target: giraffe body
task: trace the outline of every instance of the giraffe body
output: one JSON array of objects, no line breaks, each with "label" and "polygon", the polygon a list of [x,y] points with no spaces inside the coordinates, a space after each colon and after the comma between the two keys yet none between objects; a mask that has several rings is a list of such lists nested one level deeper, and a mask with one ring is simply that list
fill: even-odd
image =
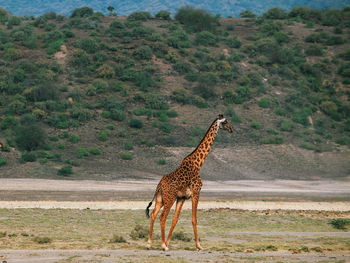
[{"label": "giraffe body", "polygon": [[[200,244],[197,229],[197,209],[202,183],[200,176],[200,169],[209,153],[211,147],[220,127],[232,133],[232,128],[228,121],[221,115],[218,117],[211,125],[203,138],[195,150],[184,159],[176,170],[162,177],[156,189],[154,197],[156,203],[151,215],[150,229],[148,239],[148,246],[151,247],[154,222],[161,208],[164,207],[160,219],[162,242],[161,246],[164,250],[168,250],[169,243],[183,205],[186,200],[192,198],[192,222],[197,250],[201,250],[202,248]],[[175,201],[176,201],[176,207],[171,227],[166,241],[165,239],[165,225],[168,214]],[[148,210],[152,203],[152,201],[146,209],[146,215],[148,215]]]}]

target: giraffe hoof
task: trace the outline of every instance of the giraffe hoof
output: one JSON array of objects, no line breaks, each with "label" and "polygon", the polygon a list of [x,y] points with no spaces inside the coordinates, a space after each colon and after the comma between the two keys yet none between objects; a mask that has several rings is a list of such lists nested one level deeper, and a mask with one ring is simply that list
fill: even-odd
[{"label": "giraffe hoof", "polygon": [[198,247],[197,245],[197,251],[200,251],[204,249],[199,245]]},{"label": "giraffe hoof", "polygon": [[149,250],[150,248],[151,250],[151,244],[147,244],[146,248]]},{"label": "giraffe hoof", "polygon": [[168,251],[170,249],[166,246],[164,246],[163,249],[164,251]]}]

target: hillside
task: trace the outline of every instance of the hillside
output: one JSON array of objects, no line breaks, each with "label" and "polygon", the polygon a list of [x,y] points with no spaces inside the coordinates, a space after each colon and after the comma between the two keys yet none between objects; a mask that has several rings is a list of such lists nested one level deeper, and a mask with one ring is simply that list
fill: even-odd
[{"label": "hillside", "polygon": [[275,178],[312,179],[324,178],[341,179],[349,176],[350,116],[350,50],[348,41],[350,30],[350,9],[317,11],[305,8],[294,8],[289,13],[277,8],[271,9],[261,17],[249,18],[226,18],[219,20],[202,10],[181,9],[175,19],[170,19],[168,12],[160,12],[154,17],[146,12],[131,13],[128,17],[105,16],[88,8],[75,9],[70,18],[51,13],[35,18],[13,16],[0,9],[0,141],[3,145],[0,154],[0,177],[72,178],[81,179],[155,178],[176,167],[180,160],[195,147],[214,118],[221,112],[233,123],[234,131],[232,135],[220,133],[215,143],[215,148],[203,170],[203,177],[214,179],[271,179]]},{"label": "hillside", "polygon": [[137,11],[147,11],[154,14],[161,10],[167,10],[175,14],[180,7],[187,6],[208,10],[213,15],[219,14],[224,17],[230,16],[239,17],[241,12],[248,10],[258,15],[262,14],[271,8],[278,7],[288,11],[297,6],[304,6],[309,8],[321,10],[329,8],[336,8],[340,9],[350,5],[350,0],[283,0],[285,1],[277,0],[204,0],[200,1],[194,0],[183,0],[179,1],[163,0],[106,0],[102,1],[96,0],[78,0],[74,1],[66,0],[10,0],[0,0],[0,6],[10,11],[12,14],[20,16],[39,16],[49,12],[54,12],[65,15],[70,15],[73,9],[88,6],[99,12],[108,13],[107,9],[108,5],[114,7],[117,14],[122,16],[126,16]]}]

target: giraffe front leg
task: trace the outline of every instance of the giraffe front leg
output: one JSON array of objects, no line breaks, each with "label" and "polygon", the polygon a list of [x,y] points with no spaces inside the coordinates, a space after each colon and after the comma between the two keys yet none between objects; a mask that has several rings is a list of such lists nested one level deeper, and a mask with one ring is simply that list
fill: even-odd
[{"label": "giraffe front leg", "polygon": [[151,214],[150,227],[148,235],[147,248],[150,249],[152,245],[152,240],[153,228],[155,220],[162,206],[162,201],[157,199],[156,202],[155,207],[152,212]]},{"label": "giraffe front leg", "polygon": [[199,251],[203,249],[200,244],[199,239],[197,228],[197,210],[199,198],[199,192],[198,194],[192,195],[192,222],[195,239],[196,245],[197,250]]}]

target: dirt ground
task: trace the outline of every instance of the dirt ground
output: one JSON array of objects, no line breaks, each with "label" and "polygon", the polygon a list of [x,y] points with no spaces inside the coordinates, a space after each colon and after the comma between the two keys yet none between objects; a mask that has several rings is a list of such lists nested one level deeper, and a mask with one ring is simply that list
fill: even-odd
[{"label": "dirt ground", "polygon": [[314,253],[298,254],[292,254],[288,251],[266,252],[243,253],[202,251],[198,252],[190,251],[171,251],[165,252],[157,250],[124,250],[119,250],[31,250],[22,250],[16,251],[10,250],[0,251],[0,259],[9,263],[52,263],[75,262],[102,262],[106,263],[133,262],[162,262],[166,263],[170,262],[175,263],[196,262],[200,263],[205,262],[211,263],[218,262],[282,262],[345,262],[349,262],[350,256],[345,254]]},{"label": "dirt ground", "polygon": [[[250,181],[242,180],[221,182],[205,181],[199,209],[209,211],[213,209],[234,209],[254,211],[253,213],[295,213],[311,211],[320,211],[323,217],[348,217],[350,209],[350,182],[338,181],[301,181],[285,180],[263,181],[258,180]],[[68,209],[113,210],[123,209],[128,210],[134,210],[143,209],[152,196],[158,181],[97,181],[87,180],[81,181],[34,179],[0,179],[0,208],[12,209],[25,208],[57,209],[64,208]],[[306,253],[285,250],[271,251],[262,251],[248,250],[241,252],[214,251],[206,250],[200,252],[177,249],[166,252],[161,251],[158,247],[147,251],[144,246],[133,249],[128,248],[112,249],[67,250],[55,249],[13,250],[4,249],[0,251],[0,262],[15,263],[42,263],[85,262],[133,262],[152,263],[163,262],[167,263],[204,262],[212,263],[217,262],[315,262],[324,263],[328,262],[341,263],[350,262],[350,254],[348,250],[315,252],[311,251]],[[350,232],[340,232],[235,232],[242,236],[248,235],[253,237],[263,235],[268,240],[270,235],[278,235],[283,240],[305,238],[309,240],[322,237],[331,239],[340,238],[346,247],[350,244]],[[224,237],[216,237],[215,242],[221,242],[229,244],[236,240],[230,240]],[[185,211],[190,209],[190,201],[184,207]],[[276,237],[271,236],[271,241]]]}]

